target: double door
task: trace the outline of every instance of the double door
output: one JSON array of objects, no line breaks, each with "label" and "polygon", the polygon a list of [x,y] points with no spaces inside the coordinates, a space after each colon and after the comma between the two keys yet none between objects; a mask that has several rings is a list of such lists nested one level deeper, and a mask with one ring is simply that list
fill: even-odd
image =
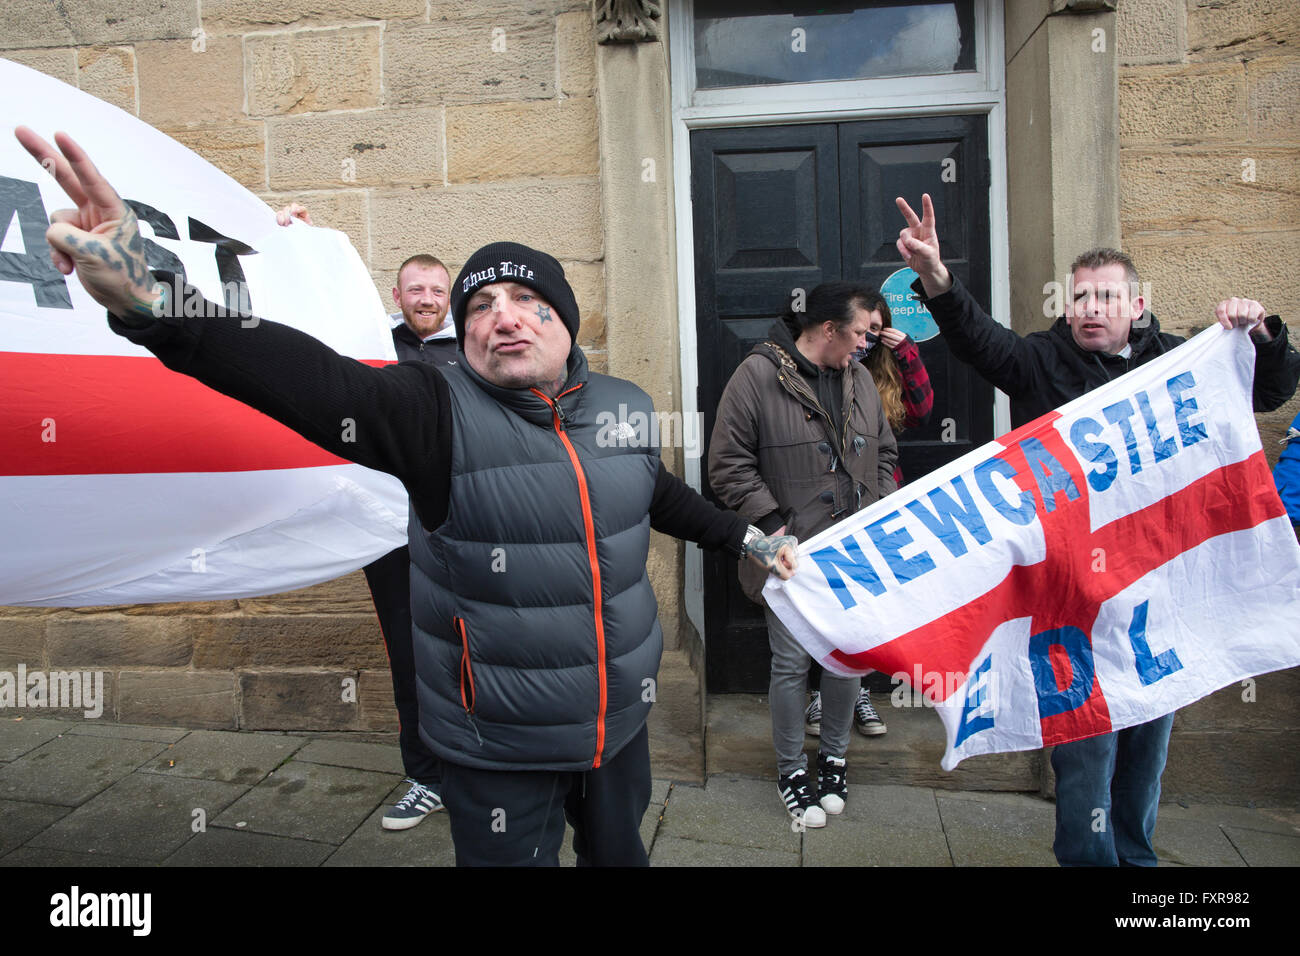
[{"label": "double door", "polygon": [[[905,287],[910,277],[894,246],[904,222],[894,200],[901,195],[919,212],[922,192],[932,195],[944,262],[987,308],[990,294],[987,118],[978,114],[856,122],[697,130],[691,135],[692,193],[694,223],[699,401],[707,437],[711,435],[721,394],[736,366],[762,340],[798,291],[840,278],[882,288],[901,314],[895,323],[916,337],[936,396],[929,424],[898,435],[903,475],[912,480],[993,438],[993,390],[967,367],[952,359],[922,310],[906,315],[916,304]],[[771,658],[761,609],[745,598],[737,584],[735,558],[705,551],[703,568],[707,678],[709,692],[765,692]],[[704,493],[716,501],[704,470]]]}]

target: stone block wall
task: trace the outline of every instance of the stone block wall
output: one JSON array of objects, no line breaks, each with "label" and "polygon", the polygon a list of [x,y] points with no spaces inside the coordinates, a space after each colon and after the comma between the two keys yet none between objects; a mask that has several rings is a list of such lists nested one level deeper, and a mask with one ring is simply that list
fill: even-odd
[{"label": "stone block wall", "polygon": [[[0,56],[30,66],[121,108],[179,140],[277,208],[294,199],[306,203],[317,223],[345,231],[366,263],[387,306],[399,263],[416,251],[436,254],[455,272],[475,247],[502,238],[533,244],[558,257],[568,272],[583,313],[580,341],[597,372],[607,369],[604,255],[596,101],[596,44],[590,0],[128,0],[9,0],[0,6]],[[362,574],[292,593],[239,601],[76,609],[0,608],[0,671],[79,670],[104,674],[103,720],[228,729],[396,730],[397,724],[385,650]]]},{"label": "stone block wall", "polygon": [[[1122,241],[1151,287],[1152,308],[1164,327],[1182,335],[1208,326],[1215,303],[1234,294],[1257,299],[1291,325],[1293,341],[1300,326],[1300,184],[1300,6],[1289,0],[1122,0],[1117,9]],[[1270,463],[1281,453],[1277,440],[1300,408],[1296,399],[1275,412],[1257,416]]]}]

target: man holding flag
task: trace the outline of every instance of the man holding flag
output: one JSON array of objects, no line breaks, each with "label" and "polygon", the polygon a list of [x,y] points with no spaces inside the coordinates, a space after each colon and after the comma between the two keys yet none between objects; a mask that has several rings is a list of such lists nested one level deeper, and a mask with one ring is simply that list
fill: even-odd
[{"label": "man holding flag", "polygon": [[[1138,291],[1138,274],[1129,257],[1112,249],[1094,249],[1075,260],[1063,316],[1048,330],[1020,336],[992,320],[942,262],[932,201],[924,194],[920,218],[901,196],[896,202],[908,225],[901,230],[896,248],[919,277],[912,287],[934,318],[950,351],[1010,397],[1013,427],[1019,427],[1183,343],[1183,338],[1162,332]],[[1156,865],[1152,841],[1173,713],[1136,726],[1055,746],[1052,757],[1057,797],[1055,853],[1060,865]],[[1255,411],[1272,411],[1293,396],[1300,378],[1300,355],[1288,344],[1286,330],[1277,315],[1265,317],[1261,303],[1234,297],[1217,305],[1215,316],[1223,327],[1248,326],[1256,354],[1253,399]]]}]

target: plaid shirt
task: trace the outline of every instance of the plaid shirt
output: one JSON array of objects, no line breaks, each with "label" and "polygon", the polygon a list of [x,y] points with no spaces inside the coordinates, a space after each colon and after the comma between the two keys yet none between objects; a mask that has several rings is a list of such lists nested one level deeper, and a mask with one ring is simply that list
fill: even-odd
[{"label": "plaid shirt", "polygon": [[[927,371],[921,358],[917,344],[910,337],[905,337],[893,353],[898,363],[903,385],[902,396],[906,414],[903,424],[899,431],[925,424],[928,420],[932,409],[934,396]],[[903,483],[902,471],[896,466],[894,476],[896,484],[901,487]]]}]

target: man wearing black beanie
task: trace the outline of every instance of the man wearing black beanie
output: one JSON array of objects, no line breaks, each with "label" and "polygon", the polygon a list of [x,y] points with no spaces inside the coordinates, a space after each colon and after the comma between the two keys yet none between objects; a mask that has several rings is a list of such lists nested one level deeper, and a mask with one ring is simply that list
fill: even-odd
[{"label": "man wearing black beanie", "polygon": [[[336,455],[397,476],[410,493],[411,594],[421,735],[443,762],[443,791],[459,865],[555,865],[566,815],[575,830],[574,848],[581,864],[646,865],[638,829],[651,793],[646,724],[663,641],[645,568],[650,528],[750,559],[785,578],[794,572],[794,539],[762,533],[706,501],[663,467],[656,447],[628,439],[629,429],[607,427],[610,415],[654,415],[648,396],[630,382],[591,373],[575,340],[579,309],[558,262],[541,252],[511,243],[494,243],[473,254],[452,289],[454,314],[465,363],[437,367],[409,361],[377,369],[339,355],[305,333],[203,303],[195,310],[169,297],[176,277],[148,269],[135,216],[72,140],[60,133],[58,150],[21,126],[17,138],[55,177],[79,208],[56,212],[46,236],[56,267],[76,273],[87,292],[108,309],[111,329],[154,353],[164,364],[266,413]],[[183,302],[202,297],[187,285]]]}]

